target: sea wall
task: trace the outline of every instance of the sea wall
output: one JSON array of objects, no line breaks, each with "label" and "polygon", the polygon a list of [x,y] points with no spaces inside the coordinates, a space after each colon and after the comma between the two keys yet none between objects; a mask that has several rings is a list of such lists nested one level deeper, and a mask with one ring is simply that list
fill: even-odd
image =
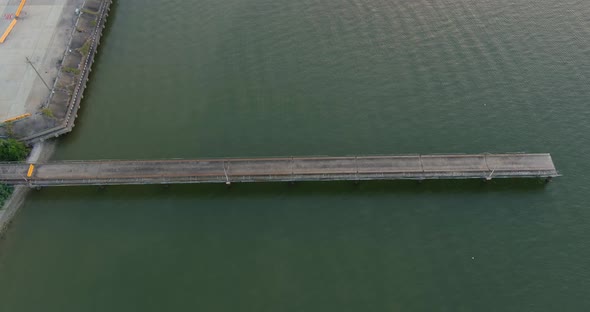
[{"label": "sea wall", "polygon": [[4,204],[0,212],[0,235],[2,235],[5,231],[15,215],[22,206],[27,194],[31,190],[25,186],[15,186],[13,192],[11,196]]},{"label": "sea wall", "polygon": [[[27,195],[32,190],[27,186],[15,186],[12,194],[9,199],[5,201],[4,205],[0,209],[0,236],[4,233],[14,217],[23,204]],[[55,146],[55,142],[42,142],[34,144],[33,148],[27,159],[27,163],[32,163],[48,161],[53,153]]]}]

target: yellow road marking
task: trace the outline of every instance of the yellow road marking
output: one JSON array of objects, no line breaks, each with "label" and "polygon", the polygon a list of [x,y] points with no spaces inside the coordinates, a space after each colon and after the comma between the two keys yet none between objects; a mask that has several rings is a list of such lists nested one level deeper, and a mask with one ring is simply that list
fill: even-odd
[{"label": "yellow road marking", "polygon": [[34,166],[35,168],[34,164],[30,164],[29,169],[27,175],[28,178],[29,176],[29,179],[32,175],[34,171]]},{"label": "yellow road marking", "polygon": [[17,21],[16,19],[13,19],[11,23],[10,23],[8,27],[0,39],[0,43],[3,43],[7,37],[14,27]]},{"label": "yellow road marking", "polygon": [[29,113],[25,113],[27,114],[20,115],[3,121],[6,122],[10,122],[26,118],[32,115]]},{"label": "yellow road marking", "polygon": [[15,15],[17,18],[20,14],[26,2],[26,0],[22,0],[15,14]]}]

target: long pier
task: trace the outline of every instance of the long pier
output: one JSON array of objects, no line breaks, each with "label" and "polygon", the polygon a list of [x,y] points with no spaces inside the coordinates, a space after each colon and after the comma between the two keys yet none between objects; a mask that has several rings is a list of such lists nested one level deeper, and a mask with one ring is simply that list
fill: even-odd
[{"label": "long pier", "polygon": [[559,175],[549,154],[483,154],[461,155],[425,155],[379,156],[258,158],[143,160],[67,161],[32,164],[24,163],[0,163],[0,182],[13,185],[27,185],[31,187],[88,185],[170,184],[195,183],[272,182],[285,181],[291,182],[302,181],[347,181],[411,179],[415,180],[436,179],[483,179],[490,180],[496,178],[551,178]]}]

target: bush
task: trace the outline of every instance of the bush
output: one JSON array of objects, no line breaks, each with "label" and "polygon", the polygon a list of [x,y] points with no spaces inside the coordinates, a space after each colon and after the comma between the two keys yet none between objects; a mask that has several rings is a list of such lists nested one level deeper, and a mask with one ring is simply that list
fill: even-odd
[{"label": "bush", "polygon": [[54,116],[53,111],[49,108],[45,108],[41,110],[42,114],[47,117],[50,118],[54,118]]},{"label": "bush", "polygon": [[13,139],[0,139],[0,161],[21,161],[25,159],[29,151],[27,147],[23,143]]}]

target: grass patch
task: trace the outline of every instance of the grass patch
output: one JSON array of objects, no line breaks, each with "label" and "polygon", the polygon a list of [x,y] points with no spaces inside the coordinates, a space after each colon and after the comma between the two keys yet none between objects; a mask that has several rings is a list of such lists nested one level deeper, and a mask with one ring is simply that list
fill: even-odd
[{"label": "grass patch", "polygon": [[87,56],[90,50],[90,44],[91,46],[90,40],[87,40],[83,45],[83,46],[78,49],[77,49],[83,56]]},{"label": "grass patch", "polygon": [[62,72],[76,74],[74,75],[79,75],[80,73],[80,69],[71,67],[63,67],[62,70]]},{"label": "grass patch", "polygon": [[14,135],[14,131],[13,122],[6,122],[2,124],[2,127],[4,127],[6,135],[10,136],[8,137],[13,137]]},{"label": "grass patch", "polygon": [[55,117],[51,109],[49,108],[45,108],[41,110],[42,114],[47,117],[52,118],[54,118]]},{"label": "grass patch", "polygon": [[99,12],[97,11],[93,11],[87,8],[83,8],[82,7],[81,12],[92,15],[98,15]]}]

